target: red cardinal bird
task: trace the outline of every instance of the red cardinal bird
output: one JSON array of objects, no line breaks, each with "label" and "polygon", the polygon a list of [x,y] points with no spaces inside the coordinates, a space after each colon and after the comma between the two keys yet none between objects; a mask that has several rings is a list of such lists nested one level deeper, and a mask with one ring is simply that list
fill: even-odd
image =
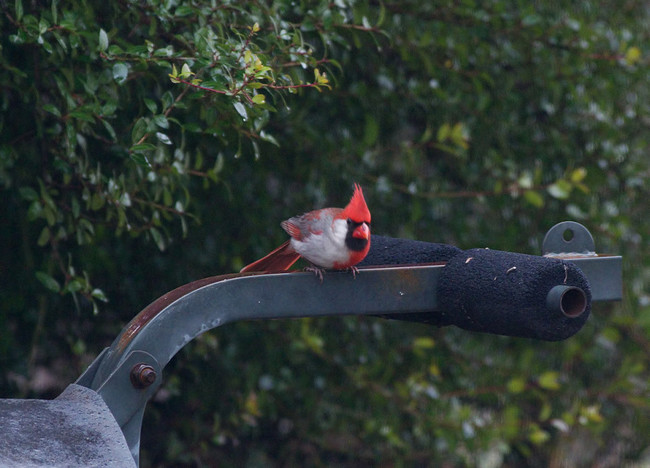
[{"label": "red cardinal bird", "polygon": [[323,268],[341,269],[351,269],[354,275],[359,270],[354,266],[366,257],[370,247],[370,228],[371,216],[359,185],[355,183],[355,189],[349,204],[344,208],[325,208],[294,217],[282,222],[281,227],[292,237],[283,244],[264,257],[244,267],[240,272],[265,272],[270,273],[288,270],[301,256],[314,266],[306,269],[316,273],[322,281]]}]

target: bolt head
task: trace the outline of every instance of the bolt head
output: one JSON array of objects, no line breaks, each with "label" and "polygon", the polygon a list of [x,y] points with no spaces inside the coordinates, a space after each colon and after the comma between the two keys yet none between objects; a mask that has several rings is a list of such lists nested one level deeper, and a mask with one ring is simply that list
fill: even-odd
[{"label": "bolt head", "polygon": [[131,371],[130,377],[132,384],[135,388],[143,389],[151,385],[155,382],[157,375],[155,370],[152,366],[143,363],[139,363],[134,366]]}]

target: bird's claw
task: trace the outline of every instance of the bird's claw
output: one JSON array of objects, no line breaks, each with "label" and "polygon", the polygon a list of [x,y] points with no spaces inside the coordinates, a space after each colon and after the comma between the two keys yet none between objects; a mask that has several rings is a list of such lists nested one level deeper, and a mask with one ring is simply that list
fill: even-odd
[{"label": "bird's claw", "polygon": [[324,269],[318,267],[314,265],[306,267],[305,266],[304,271],[306,271],[313,272],[319,279],[322,284],[323,280],[323,277]]},{"label": "bird's claw", "polygon": [[[313,272],[319,279],[322,284],[323,281],[323,274],[325,273],[325,269],[312,265],[304,268],[304,271]],[[359,270],[356,266],[352,266],[345,269],[345,271],[349,271],[353,274],[353,279],[356,279],[356,274],[359,274]]]}]

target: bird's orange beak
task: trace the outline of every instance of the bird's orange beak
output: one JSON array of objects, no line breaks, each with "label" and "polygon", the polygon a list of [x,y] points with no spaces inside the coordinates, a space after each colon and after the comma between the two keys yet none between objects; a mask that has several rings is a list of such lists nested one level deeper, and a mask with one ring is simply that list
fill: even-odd
[{"label": "bird's orange beak", "polygon": [[352,237],[360,239],[369,239],[370,235],[370,229],[367,223],[364,222],[355,229],[352,234]]}]

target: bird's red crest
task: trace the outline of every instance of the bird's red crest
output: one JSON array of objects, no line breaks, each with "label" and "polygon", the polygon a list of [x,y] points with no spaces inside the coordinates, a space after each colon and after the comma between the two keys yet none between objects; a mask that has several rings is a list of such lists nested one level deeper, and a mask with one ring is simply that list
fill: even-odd
[{"label": "bird's red crest", "polygon": [[371,215],[364,198],[361,187],[355,183],[355,189],[350,201],[338,217],[343,218],[349,218],[355,222],[361,223],[362,222],[371,223]]}]

